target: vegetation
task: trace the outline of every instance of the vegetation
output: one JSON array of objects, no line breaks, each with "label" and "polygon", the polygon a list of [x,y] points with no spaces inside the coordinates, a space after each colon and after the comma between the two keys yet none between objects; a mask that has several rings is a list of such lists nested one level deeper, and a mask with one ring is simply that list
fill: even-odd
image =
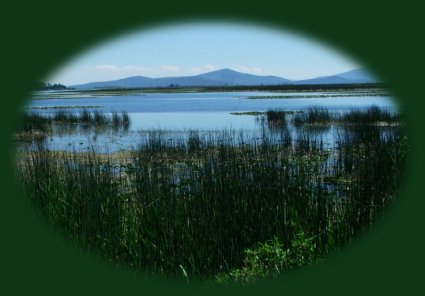
[{"label": "vegetation", "polygon": [[116,127],[119,126],[123,126],[128,127],[131,123],[128,113],[124,112],[118,113],[114,112],[110,115],[97,111],[89,111],[85,108],[80,112],[70,112],[66,110],[60,110],[50,115],[42,115],[38,113],[24,113],[21,125],[17,133],[23,133],[40,132],[45,133],[50,131],[53,125],[74,125],[97,126],[108,125]]},{"label": "vegetation", "polygon": [[246,86],[227,86],[207,87],[203,88],[203,91],[280,91],[322,91],[361,90],[361,89],[368,90],[382,90],[387,88],[386,84],[382,83],[362,83],[360,84],[308,84],[305,85],[299,84],[268,85]]},{"label": "vegetation", "polygon": [[230,112],[231,115],[247,115],[258,116],[265,115],[273,113],[286,114],[292,114],[304,112],[302,111],[282,110],[269,110],[265,112],[260,111],[256,111],[238,112]]},{"label": "vegetation", "polygon": [[215,278],[215,281],[221,284],[238,283],[253,283],[260,279],[272,276],[276,276],[289,270],[312,264],[317,259],[316,246],[313,242],[312,238],[306,238],[304,233],[299,233],[287,247],[282,243],[276,237],[263,243],[256,243],[254,248],[249,248],[244,251],[243,265],[239,268],[234,268],[227,272],[218,274]]},{"label": "vegetation", "polygon": [[246,115],[259,116],[264,114],[264,112],[256,111],[248,111],[246,112],[232,112],[229,114],[236,115]]},{"label": "vegetation", "polygon": [[55,84],[42,82],[39,82],[35,84],[35,90],[64,90],[68,88],[66,86],[59,83]]},{"label": "vegetation", "polygon": [[[27,151],[20,150],[17,155],[18,175],[28,196],[42,215],[66,236],[76,241],[87,250],[101,254],[116,264],[125,264],[136,270],[163,276],[183,278],[187,280],[207,279],[219,282],[251,282],[256,279],[275,275],[315,261],[350,243],[360,232],[372,230],[373,222],[385,216],[385,208],[395,198],[401,179],[408,147],[402,124],[379,125],[369,123],[397,119],[372,109],[359,115],[356,111],[332,118],[325,109],[313,108],[303,115],[306,122],[336,120],[357,123],[340,125],[336,131],[334,148],[326,148],[321,138],[302,130],[294,139],[288,131],[288,117],[280,111],[267,111],[266,116],[271,132],[263,131],[261,136],[230,130],[211,132],[190,131],[187,135],[177,136],[170,140],[163,131],[146,131],[139,148],[119,158],[108,155],[101,155],[93,150],[89,153],[51,151],[41,142]],[[66,112],[59,112],[50,118],[31,117],[28,129],[56,122],[112,123],[116,120],[126,121],[124,114],[106,118],[104,114],[84,113],[77,116]]]},{"label": "vegetation", "polygon": [[[282,85],[268,85],[246,86],[208,86],[190,87],[174,85],[170,85],[167,87],[143,88],[112,88],[114,87],[77,90],[67,88],[66,94],[56,93],[51,95],[54,97],[64,95],[78,95],[99,96],[112,95],[116,96],[133,94],[136,95],[143,95],[143,93],[163,93],[196,92],[214,92],[247,91],[287,92],[291,92],[295,91],[300,92],[323,91],[337,91],[339,92],[357,90],[355,91],[364,91],[364,96],[373,96],[382,95],[382,93],[387,93],[387,85],[380,83],[366,83],[362,84],[339,84],[317,85],[312,84],[308,85],[298,85],[294,84]],[[40,90],[43,88],[43,84],[40,84],[35,88]],[[252,96],[248,98],[269,98],[263,96],[253,97]],[[270,98],[283,98],[283,96],[271,96]],[[58,90],[66,90],[58,88]]]},{"label": "vegetation", "polygon": [[295,114],[293,118],[293,122],[295,126],[299,126],[307,123],[308,124],[329,123],[332,119],[331,114],[327,109],[320,107],[313,107],[304,112]]},{"label": "vegetation", "polygon": [[35,107],[29,107],[26,109],[40,110],[57,109],[80,109],[95,108],[99,108],[103,106],[93,105],[94,106],[85,105],[83,106],[53,106]]},{"label": "vegetation", "polygon": [[51,135],[55,132],[66,133],[73,133],[78,130],[88,132],[90,131],[103,132],[107,131],[107,128],[111,128],[115,131],[124,131],[128,130],[131,124],[130,118],[126,112],[106,114],[98,111],[91,112],[84,108],[83,111],[74,113],[66,110],[61,110],[49,115],[42,115],[34,112],[24,113],[22,122],[15,135],[16,140],[29,143],[36,141],[44,141],[48,135]]},{"label": "vegetation", "polygon": [[[322,98],[330,98],[334,97],[338,98],[345,97],[357,97],[360,95],[357,93],[331,93],[325,94],[327,93],[323,94],[308,94],[310,95],[304,94],[298,94],[292,95],[294,94],[281,95],[265,96],[249,96],[244,98],[249,99],[306,99],[315,98],[313,99]],[[388,94],[384,92],[369,92],[371,91],[361,94],[363,96],[387,96]]]},{"label": "vegetation", "polygon": [[348,112],[336,113],[332,113],[327,109],[320,107],[312,107],[305,111],[296,113],[292,118],[292,123],[297,127],[310,124],[333,124],[331,123],[342,125],[366,125],[364,126],[380,124],[388,125],[393,124],[401,124],[401,119],[398,113],[386,109],[382,109],[376,106],[372,106],[365,110],[355,109]]},{"label": "vegetation", "polygon": [[381,122],[386,123],[395,123],[400,122],[400,115],[387,109],[388,110],[384,110],[376,106],[373,106],[366,110],[367,111],[356,110],[346,113],[339,117],[339,121],[350,124],[369,124]]}]

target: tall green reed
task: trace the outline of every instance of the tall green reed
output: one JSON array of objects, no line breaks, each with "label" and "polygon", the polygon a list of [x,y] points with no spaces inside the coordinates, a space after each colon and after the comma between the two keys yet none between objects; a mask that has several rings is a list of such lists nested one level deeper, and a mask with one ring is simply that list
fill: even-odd
[{"label": "tall green reed", "polygon": [[77,241],[86,249],[100,253],[113,262],[128,265],[137,270],[173,277],[206,278],[242,265],[244,258],[244,250],[275,237],[289,247],[297,234],[302,233],[314,240],[316,257],[323,257],[346,245],[361,232],[371,229],[374,221],[385,215],[385,208],[394,198],[400,183],[405,159],[405,136],[400,125],[386,127],[361,124],[338,129],[337,142],[332,149],[324,148],[323,139],[306,133],[294,139],[285,131],[286,125],[282,125],[282,132],[264,133],[260,136],[230,130],[214,133],[191,131],[188,136],[170,138],[163,130],[147,132],[140,147],[124,159],[117,159],[111,155],[104,156],[92,151],[88,153],[50,151],[40,144],[36,150],[20,153],[18,159],[18,174],[23,183],[26,193],[43,216],[67,236]]}]

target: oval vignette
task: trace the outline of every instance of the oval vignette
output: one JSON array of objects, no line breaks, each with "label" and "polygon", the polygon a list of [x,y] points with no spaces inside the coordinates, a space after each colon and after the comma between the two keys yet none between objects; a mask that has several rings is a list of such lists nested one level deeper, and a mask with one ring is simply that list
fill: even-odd
[{"label": "oval vignette", "polygon": [[25,110],[20,128],[16,131],[17,153],[17,174],[28,198],[43,218],[83,249],[95,252],[114,264],[125,265],[133,270],[167,278],[177,278],[188,282],[201,280],[223,285],[234,282],[249,283],[324,261],[338,249],[347,247],[361,233],[372,230],[375,223],[384,219],[388,207],[396,197],[403,175],[408,146],[403,117],[387,86],[365,68],[320,44],[287,32],[247,25],[224,23],[187,23],[133,33],[103,44],[76,58],[38,84]]}]

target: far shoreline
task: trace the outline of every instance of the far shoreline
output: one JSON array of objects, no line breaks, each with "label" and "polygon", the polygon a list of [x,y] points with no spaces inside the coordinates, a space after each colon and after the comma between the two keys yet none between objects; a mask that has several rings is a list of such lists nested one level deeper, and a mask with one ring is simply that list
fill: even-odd
[{"label": "far shoreline", "polygon": [[74,92],[77,93],[87,93],[118,92],[116,93],[125,92],[165,93],[192,92],[216,92],[249,91],[268,91],[275,92],[298,91],[319,91],[342,90],[373,89],[389,89],[388,85],[384,83],[361,83],[357,84],[292,84],[276,85],[236,86],[210,86],[206,87],[202,86],[187,86],[165,87],[145,87],[125,88],[111,87],[97,88],[81,89],[69,88],[58,90],[38,90],[34,92],[66,93]]}]

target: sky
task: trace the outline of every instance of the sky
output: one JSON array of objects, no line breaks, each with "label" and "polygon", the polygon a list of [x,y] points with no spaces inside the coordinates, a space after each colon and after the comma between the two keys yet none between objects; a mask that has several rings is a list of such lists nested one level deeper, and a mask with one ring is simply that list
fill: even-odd
[{"label": "sky", "polygon": [[240,72],[261,75],[273,75],[292,80],[305,79],[336,74],[354,69],[362,66],[335,49],[314,39],[293,32],[274,29],[266,27],[240,23],[198,22],[200,23],[172,24],[150,29],[128,32],[87,49],[62,65],[44,80],[48,82],[72,85],[97,81],[103,81],[119,79],[131,76],[163,77],[195,75],[225,68],[232,69]]}]

